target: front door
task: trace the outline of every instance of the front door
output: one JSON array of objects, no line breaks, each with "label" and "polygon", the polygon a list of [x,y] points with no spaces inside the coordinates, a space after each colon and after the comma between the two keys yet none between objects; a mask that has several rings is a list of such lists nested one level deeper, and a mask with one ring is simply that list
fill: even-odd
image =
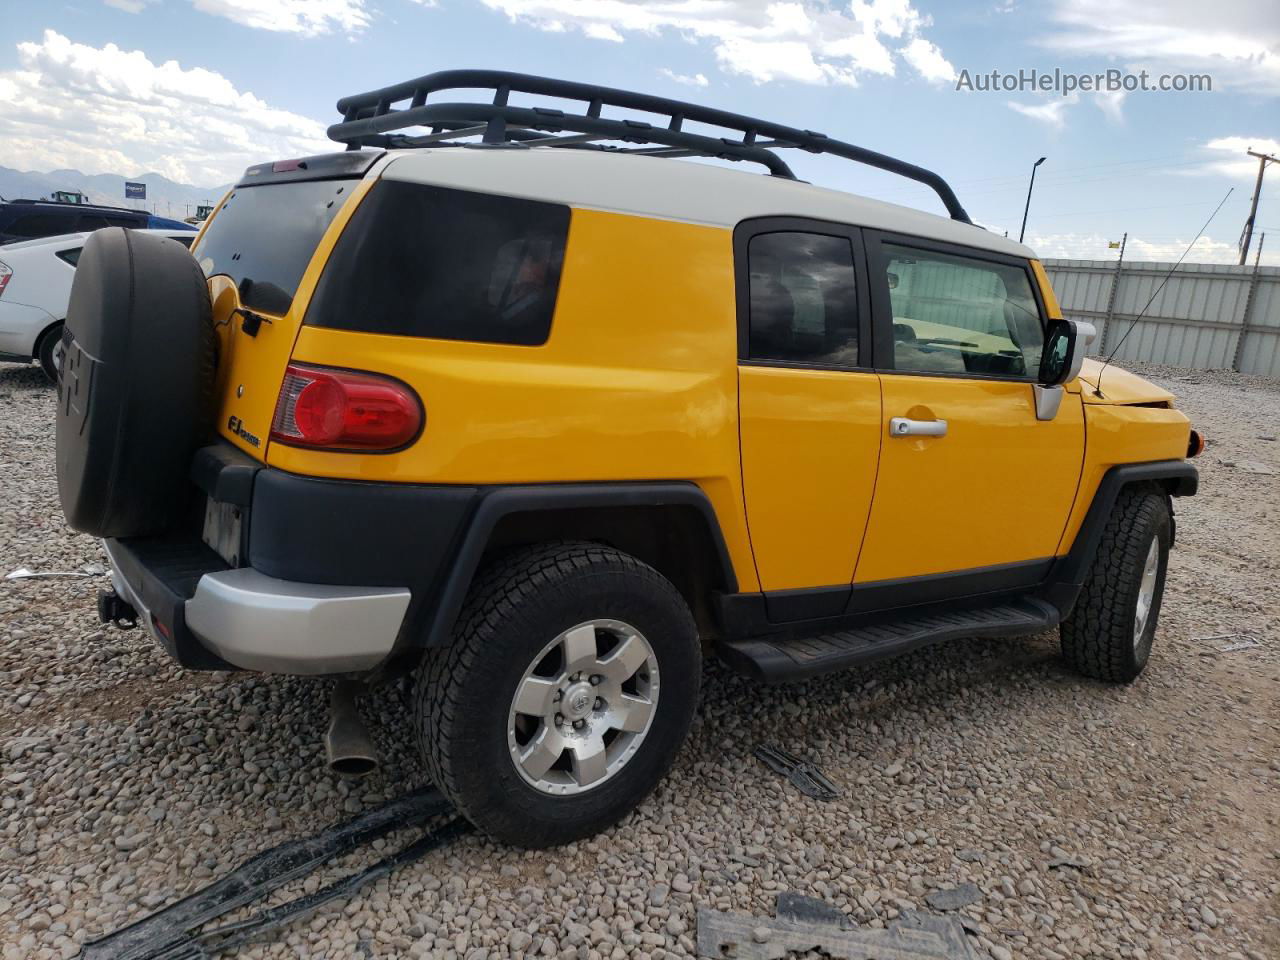
[{"label": "front door", "polygon": [[883,388],[882,449],[874,502],[856,572],[852,610],[1028,586],[1042,579],[1056,551],[1078,487],[1084,452],[1083,412],[1079,395],[1067,393],[1054,420],[1037,420],[1034,392],[1046,319],[1027,261],[985,252],[870,232],[866,236],[876,342],[876,362]]},{"label": "front door", "polygon": [[845,608],[873,493],[881,438],[880,378],[864,365],[869,336],[869,308],[858,232],[852,228],[812,221],[773,218],[746,222],[737,229],[734,240],[739,312],[739,399],[742,470],[750,540],[770,620],[781,622],[837,615]]}]

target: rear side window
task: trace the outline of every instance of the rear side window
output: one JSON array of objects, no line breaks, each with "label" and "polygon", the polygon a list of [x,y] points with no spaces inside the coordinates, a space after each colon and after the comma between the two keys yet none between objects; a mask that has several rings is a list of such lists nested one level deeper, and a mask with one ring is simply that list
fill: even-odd
[{"label": "rear side window", "polygon": [[858,362],[856,279],[851,245],[848,238],[801,232],[778,232],[756,235],[749,240],[748,257],[750,284],[749,357],[756,359],[855,366]]},{"label": "rear side window", "polygon": [[236,188],[213,219],[192,252],[207,277],[226,274],[239,288],[241,302],[249,308],[277,315],[286,313],[313,253],[354,182],[329,180],[280,183]]},{"label": "rear side window", "polygon": [[306,318],[308,325],[381,334],[532,346],[546,342],[550,332],[570,217],[568,206],[394,181],[381,181],[370,191],[343,233],[327,265]]},{"label": "rear side window", "polygon": [[74,268],[78,265],[78,261],[83,248],[74,248],[57,252],[56,256],[63,260]]}]

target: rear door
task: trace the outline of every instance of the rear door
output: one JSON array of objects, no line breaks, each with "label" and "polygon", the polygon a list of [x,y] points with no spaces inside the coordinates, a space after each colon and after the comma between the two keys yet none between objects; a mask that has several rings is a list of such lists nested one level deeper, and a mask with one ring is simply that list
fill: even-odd
[{"label": "rear door", "polygon": [[873,493],[881,436],[880,378],[867,367],[870,330],[865,267],[858,231],[841,225],[788,218],[768,218],[740,224],[734,238],[739,324],[739,404],[742,469],[749,534],[770,620],[784,622],[840,614],[846,604]]},{"label": "rear door", "polygon": [[1026,586],[1042,579],[1055,552],[1076,493],[1084,454],[1083,412],[1078,395],[1067,393],[1054,420],[1037,420],[1034,390],[1047,320],[1028,261],[978,250],[867,231],[866,236],[875,329],[876,364],[883,386],[882,450],[874,502],[855,578],[853,610]]},{"label": "rear door", "polygon": [[314,288],[323,261],[350,211],[338,216],[364,192],[361,180],[272,178],[269,174],[263,183],[240,184],[225,197],[191,250],[209,281],[220,345],[217,385],[219,399],[218,428],[225,437],[258,460],[264,458],[276,401],[310,291]]}]

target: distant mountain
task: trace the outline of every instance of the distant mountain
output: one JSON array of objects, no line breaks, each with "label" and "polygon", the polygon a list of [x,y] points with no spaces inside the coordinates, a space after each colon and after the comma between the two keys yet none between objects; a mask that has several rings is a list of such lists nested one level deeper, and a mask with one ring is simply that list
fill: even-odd
[{"label": "distant mountain", "polygon": [[[198,204],[216,203],[231,185],[204,187],[176,183],[157,173],[148,173],[128,177],[112,174],[88,175],[76,170],[66,169],[45,172],[16,170],[0,166],[0,196],[7,200],[22,198],[29,199],[47,198],[53,190],[80,190],[91,202],[124,207],[145,208],[160,215],[181,219],[194,213]],[[124,196],[125,180],[147,184],[147,201],[126,200]]]}]

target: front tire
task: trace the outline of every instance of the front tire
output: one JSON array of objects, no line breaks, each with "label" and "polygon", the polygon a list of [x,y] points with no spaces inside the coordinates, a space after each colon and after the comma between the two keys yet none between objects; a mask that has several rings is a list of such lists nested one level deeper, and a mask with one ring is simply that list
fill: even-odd
[{"label": "front tire", "polygon": [[1138,677],[1149,660],[1163,594],[1172,529],[1168,497],[1148,488],[1132,488],[1121,491],[1104,530],[1094,561],[1072,614],[1061,625],[1062,651],[1068,662],[1085,676],[1104,681],[1129,683]]},{"label": "front tire", "polygon": [[678,590],[655,570],[630,555],[592,543],[559,543],[521,549],[494,563],[476,579],[448,647],[427,652],[416,687],[415,724],[422,753],[434,782],[473,824],[501,842],[533,848],[557,845],[595,834],[630,812],[669,770],[692,722],[700,687],[701,657],[694,619]]}]

